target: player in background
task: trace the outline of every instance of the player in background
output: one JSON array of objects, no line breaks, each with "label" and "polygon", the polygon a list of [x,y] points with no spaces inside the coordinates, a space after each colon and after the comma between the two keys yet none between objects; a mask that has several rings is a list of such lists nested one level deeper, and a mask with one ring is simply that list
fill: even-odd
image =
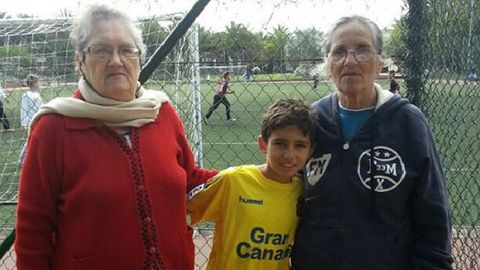
[{"label": "player in background", "polygon": [[[26,79],[26,83],[29,88],[29,90],[22,95],[20,109],[20,117],[21,125],[23,129],[28,129],[31,122],[34,116],[39,110],[43,103],[42,97],[39,92],[40,90],[40,86],[39,77],[34,74],[29,74]],[[19,156],[18,163],[20,167],[22,166],[27,145],[26,141],[23,145]]]},{"label": "player in background", "polygon": [[230,94],[235,92],[229,90],[230,73],[227,71],[228,72],[224,72],[221,84],[220,83],[219,91],[214,95],[213,100],[213,104],[212,104],[204,118],[204,123],[208,125],[208,120],[211,116],[213,112],[217,109],[220,104],[222,104],[225,106],[226,112],[227,121],[231,123],[235,122],[236,120],[237,119],[231,117],[230,110],[230,103],[227,98],[225,94]]},{"label": "player in background", "polygon": [[7,96],[4,91],[0,83],[0,121],[2,124],[5,131],[13,131],[13,130],[10,126],[10,124],[5,113],[3,101],[7,102]]},{"label": "player in background", "polygon": [[400,89],[400,85],[398,83],[395,79],[395,70],[390,70],[388,75],[389,77],[390,85],[390,89],[388,90],[394,94],[399,94]]}]

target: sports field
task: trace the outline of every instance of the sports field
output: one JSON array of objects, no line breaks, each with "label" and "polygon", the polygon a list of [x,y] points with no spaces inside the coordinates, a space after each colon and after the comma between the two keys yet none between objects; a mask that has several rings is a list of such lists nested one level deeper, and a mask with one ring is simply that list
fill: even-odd
[{"label": "sports field", "polygon": [[[427,97],[430,105],[423,108],[428,117],[434,131],[447,176],[450,200],[455,224],[473,226],[479,225],[480,208],[479,185],[474,182],[480,178],[480,169],[478,165],[480,158],[480,145],[468,143],[468,138],[478,138],[480,131],[474,124],[479,115],[455,110],[461,103],[472,102],[471,106],[479,106],[479,100],[469,98],[473,90],[467,85],[457,85],[437,84],[430,86]],[[231,83],[231,89],[236,93],[228,95],[232,111],[232,116],[238,120],[234,123],[227,123],[224,109],[222,105],[214,112],[207,125],[202,123],[201,129],[203,152],[203,166],[213,168],[223,169],[233,165],[263,162],[263,157],[257,148],[257,139],[261,118],[267,108],[274,100],[284,97],[296,97],[312,102],[331,92],[332,87],[330,82],[321,82],[317,90],[312,89],[311,81],[263,81],[250,83],[238,82]],[[0,132],[0,202],[14,202],[17,197],[18,178],[19,174],[17,160],[21,147],[26,137],[26,131],[18,129],[19,101],[23,90],[10,91],[9,103],[5,104],[7,115],[16,130],[12,132]],[[185,123],[188,138],[192,138],[193,130],[191,87],[187,82],[177,87],[171,84],[151,83],[146,87],[166,91]],[[218,83],[200,84],[201,114],[207,111],[218,88]],[[42,86],[42,96],[45,102],[57,96],[70,96],[75,86],[73,84],[68,86],[50,87]],[[0,209],[0,228],[11,227],[14,221],[14,205],[2,205]],[[384,86],[387,81],[380,81]]]}]

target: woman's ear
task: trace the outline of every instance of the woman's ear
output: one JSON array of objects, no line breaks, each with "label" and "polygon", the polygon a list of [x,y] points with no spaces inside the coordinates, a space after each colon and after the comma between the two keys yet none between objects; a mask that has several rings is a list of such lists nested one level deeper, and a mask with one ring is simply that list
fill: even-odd
[{"label": "woman's ear", "polygon": [[83,58],[82,60],[82,56],[77,50],[75,53],[75,58],[74,56],[76,66],[76,70],[79,74],[81,76],[83,75],[83,71],[81,66],[82,64]]},{"label": "woman's ear", "polygon": [[75,62],[77,66],[81,66],[80,65],[82,61],[82,57],[81,54],[77,51],[75,53]]},{"label": "woman's ear", "polygon": [[383,56],[384,55],[380,54],[379,53],[378,58],[376,70],[378,76],[381,72],[383,68],[384,63]]},{"label": "woman's ear", "polygon": [[258,137],[258,146],[260,151],[264,154],[266,154],[267,150],[267,143],[260,134]]},{"label": "woman's ear", "polygon": [[326,56],[325,58],[326,60],[323,68],[327,77],[330,79],[331,79],[331,73],[332,75],[331,68],[331,63],[328,57]]}]

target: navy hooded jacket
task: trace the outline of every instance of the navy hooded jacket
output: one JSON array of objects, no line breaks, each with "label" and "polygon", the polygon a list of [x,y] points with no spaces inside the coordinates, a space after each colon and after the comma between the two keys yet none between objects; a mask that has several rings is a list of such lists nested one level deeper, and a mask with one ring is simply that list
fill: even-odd
[{"label": "navy hooded jacket", "polygon": [[305,197],[301,211],[302,215],[292,251],[292,262],[295,270],[412,270],[416,269],[429,270],[452,269],[451,246],[451,224],[445,182],[440,160],[426,119],[419,109],[406,100],[375,85],[378,98],[375,112],[348,142],[343,135],[339,114],[337,94],[332,94],[312,104],[318,116],[318,140],[314,154],[306,166]]}]

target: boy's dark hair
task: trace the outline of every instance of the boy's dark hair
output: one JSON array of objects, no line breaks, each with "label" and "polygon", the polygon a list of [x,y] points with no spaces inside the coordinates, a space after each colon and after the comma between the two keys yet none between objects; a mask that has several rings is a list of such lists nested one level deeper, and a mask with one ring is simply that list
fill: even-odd
[{"label": "boy's dark hair", "polygon": [[223,78],[225,79],[231,74],[227,71],[223,73]]},{"label": "boy's dark hair", "polygon": [[278,100],[269,107],[263,118],[261,126],[261,134],[264,141],[267,142],[271,134],[278,129],[294,125],[298,127],[303,134],[309,136],[311,144],[314,144],[316,140],[316,133],[315,129],[316,121],[316,116],[311,107],[305,102],[301,100],[288,98]]}]

